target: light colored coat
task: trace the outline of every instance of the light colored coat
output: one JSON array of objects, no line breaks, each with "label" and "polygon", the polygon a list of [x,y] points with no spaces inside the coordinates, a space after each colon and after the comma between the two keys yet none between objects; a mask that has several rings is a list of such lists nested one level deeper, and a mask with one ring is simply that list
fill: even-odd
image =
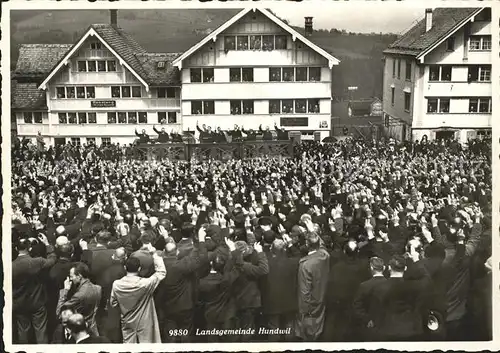
[{"label": "light colored coat", "polygon": [[160,330],[153,296],[155,290],[159,284],[166,276],[166,269],[161,257],[153,256],[155,272],[150,278],[144,278],[130,274],[114,282],[112,288],[110,302],[113,307],[119,306],[121,313],[121,320],[123,339],[123,343],[161,343]]}]

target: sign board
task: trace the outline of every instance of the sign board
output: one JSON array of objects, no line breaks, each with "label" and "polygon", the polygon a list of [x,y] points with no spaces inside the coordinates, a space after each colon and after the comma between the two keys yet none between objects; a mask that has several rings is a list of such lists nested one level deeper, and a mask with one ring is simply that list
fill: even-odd
[{"label": "sign board", "polygon": [[282,126],[297,127],[307,127],[308,125],[308,118],[306,117],[281,117],[280,121],[280,125]]},{"label": "sign board", "polygon": [[91,101],[91,107],[96,108],[101,108],[116,107],[116,101],[112,100],[105,100],[103,101],[98,100],[94,101]]},{"label": "sign board", "polygon": [[356,90],[359,88],[356,86],[349,86],[348,89],[350,91]]}]

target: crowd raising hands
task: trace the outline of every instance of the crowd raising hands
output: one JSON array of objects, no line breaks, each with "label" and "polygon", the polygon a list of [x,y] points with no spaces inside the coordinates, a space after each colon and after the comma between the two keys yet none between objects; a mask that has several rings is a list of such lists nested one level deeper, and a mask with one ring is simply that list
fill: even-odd
[{"label": "crowd raising hands", "polygon": [[331,144],[305,143],[296,146],[294,158],[191,162],[162,160],[146,162],[130,159],[116,146],[65,146],[49,150],[35,148],[29,143],[17,143],[12,150],[13,341],[19,343],[140,343],[228,341],[351,341],[488,339],[491,332],[491,142],[471,141],[465,146],[455,143],[417,142],[400,144],[389,141],[376,143],[348,140]]}]

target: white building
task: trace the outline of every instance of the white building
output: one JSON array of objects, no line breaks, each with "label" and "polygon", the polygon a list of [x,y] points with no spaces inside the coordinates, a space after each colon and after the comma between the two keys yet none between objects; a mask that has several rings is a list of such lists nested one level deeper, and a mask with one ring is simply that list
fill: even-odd
[{"label": "white building", "polygon": [[148,53],[129,35],[117,26],[116,10],[111,12],[111,24],[92,24],[82,37],[73,45],[22,45],[14,77],[12,111],[17,122],[17,134],[21,137],[34,138],[39,131],[49,145],[68,142],[81,143],[131,143],[136,139],[135,130],[142,131],[154,136],[153,125],[164,127],[168,131],[195,131],[197,122],[226,130],[238,125],[246,129],[273,128],[275,123],[289,130],[302,133],[303,138],[323,139],[331,133],[332,68],[340,62],[330,54],[311,42],[312,18],[307,18],[304,35],[293,29],[266,9],[245,9],[232,18],[184,53]]},{"label": "white building", "polygon": [[15,116],[18,136],[31,138],[40,132],[49,145],[71,142],[76,143],[131,143],[136,139],[135,130],[145,130],[150,134],[154,134],[153,127],[182,132],[180,108],[180,78],[178,70],[171,66],[172,59],[181,54],[167,53],[148,53],[132,38],[116,25],[116,15],[112,13],[112,24],[93,24],[74,45],[22,45],[14,77],[12,107],[12,112]]},{"label": "white building", "polygon": [[184,130],[195,129],[197,123],[230,130],[236,124],[247,129],[258,129],[259,125],[273,129],[274,123],[291,131],[301,132],[304,138],[322,139],[330,134],[332,86],[332,68],[340,62],[327,52],[316,45],[307,37],[312,31],[312,18],[306,18],[305,36],[293,29],[266,9],[245,9],[210,34],[175,60],[173,64],[181,70],[182,92],[182,110]]},{"label": "white building", "polygon": [[491,8],[437,8],[426,10],[425,18],[384,51],[385,57],[383,106],[385,125],[391,135],[399,139],[406,138],[419,139],[426,135],[430,139],[454,137],[462,143],[481,134],[491,134],[492,90],[491,78],[492,62],[492,43]]}]

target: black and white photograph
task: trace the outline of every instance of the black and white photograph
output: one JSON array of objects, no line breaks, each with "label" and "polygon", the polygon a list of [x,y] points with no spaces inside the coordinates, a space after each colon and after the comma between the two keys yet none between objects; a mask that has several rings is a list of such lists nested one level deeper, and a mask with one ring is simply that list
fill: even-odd
[{"label": "black and white photograph", "polygon": [[354,2],[343,4],[310,1],[310,5],[287,3],[230,2],[218,6],[172,1],[169,6],[100,4],[20,7],[8,4],[2,19],[9,31],[2,44],[3,88],[3,110],[12,117],[2,121],[4,212],[3,260],[5,279],[4,338],[7,350],[36,349],[40,344],[61,351],[75,345],[140,352],[144,344],[162,344],[160,349],[198,350],[225,349],[225,343],[240,351],[280,343],[274,349],[311,348],[299,344],[364,343],[425,342],[448,347],[453,342],[494,342],[492,272],[499,268],[493,257],[492,228],[498,238],[493,192],[493,102],[498,102],[491,65],[498,59],[498,21],[489,2],[442,3]]}]

